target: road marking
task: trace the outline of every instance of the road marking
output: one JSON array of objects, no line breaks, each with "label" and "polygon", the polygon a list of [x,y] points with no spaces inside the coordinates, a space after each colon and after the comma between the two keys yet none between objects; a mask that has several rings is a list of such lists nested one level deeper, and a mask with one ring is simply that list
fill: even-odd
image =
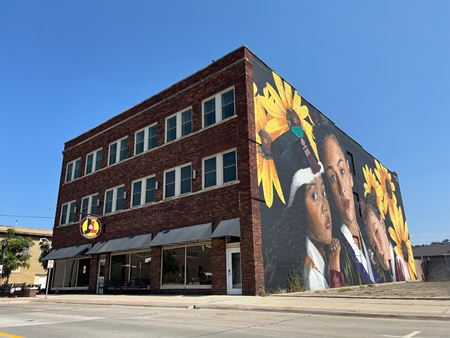
[{"label": "road marking", "polygon": [[[423,331],[414,331],[406,335],[402,336],[387,335],[383,335],[383,337],[398,338],[410,338],[414,337],[418,334],[422,332]],[[415,337],[418,338],[420,337]]]},{"label": "road marking", "polygon": [[0,332],[0,337],[15,338],[24,338],[26,337],[16,335],[10,334],[4,332]]}]

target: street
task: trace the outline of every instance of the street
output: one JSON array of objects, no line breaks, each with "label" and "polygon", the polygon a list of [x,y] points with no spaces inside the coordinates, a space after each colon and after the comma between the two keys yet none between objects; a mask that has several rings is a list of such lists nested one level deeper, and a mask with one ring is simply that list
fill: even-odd
[{"label": "street", "polygon": [[206,337],[210,336],[225,337],[369,337],[447,337],[450,330],[450,322],[442,321],[428,321],[393,319],[377,319],[342,316],[327,316],[284,313],[223,310],[155,308],[132,306],[100,305],[87,305],[44,303],[2,304],[0,308],[0,337],[139,337]]}]

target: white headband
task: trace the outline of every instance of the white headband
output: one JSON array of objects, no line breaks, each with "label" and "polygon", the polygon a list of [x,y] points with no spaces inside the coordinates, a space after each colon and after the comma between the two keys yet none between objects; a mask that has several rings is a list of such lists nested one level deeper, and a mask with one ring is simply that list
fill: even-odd
[{"label": "white headband", "polygon": [[297,190],[303,185],[312,183],[315,179],[321,175],[324,171],[322,163],[319,161],[318,163],[320,167],[320,171],[314,174],[313,173],[310,167],[304,168],[297,170],[293,176],[291,185],[290,194],[288,205],[288,208],[292,206]]}]

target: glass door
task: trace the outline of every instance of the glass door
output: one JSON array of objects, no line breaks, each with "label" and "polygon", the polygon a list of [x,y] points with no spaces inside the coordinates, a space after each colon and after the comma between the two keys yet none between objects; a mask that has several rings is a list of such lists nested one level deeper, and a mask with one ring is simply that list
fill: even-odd
[{"label": "glass door", "polygon": [[238,295],[242,294],[241,266],[240,248],[230,248],[226,249],[227,255],[226,263],[227,267],[227,293],[231,295]]},{"label": "glass door", "polygon": [[97,284],[96,293],[99,294],[103,294],[104,292],[104,286],[105,268],[105,259],[101,259],[100,258],[98,267]]}]

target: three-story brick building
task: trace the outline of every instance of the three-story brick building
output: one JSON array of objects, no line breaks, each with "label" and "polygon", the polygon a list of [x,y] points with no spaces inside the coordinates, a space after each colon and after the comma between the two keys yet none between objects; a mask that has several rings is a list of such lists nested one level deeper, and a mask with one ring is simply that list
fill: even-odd
[{"label": "three-story brick building", "polygon": [[[398,182],[395,175],[388,171],[298,94],[291,86],[272,71],[245,47],[241,47],[194,74],[79,136],[65,143],[54,231],[53,250],[47,258],[56,260],[52,281],[52,290],[86,292],[122,292],[134,290],[157,292],[195,292],[221,294],[253,294],[280,287],[291,288],[296,278],[307,287],[312,288],[306,268],[312,254],[302,249],[309,239],[290,230],[309,226],[284,218],[297,208],[288,199],[297,199],[297,191],[314,184],[316,178],[328,181],[322,159],[327,154],[327,135],[320,136],[320,130],[331,130],[345,158],[352,180],[351,203],[357,210],[357,224],[361,224],[359,248],[366,273],[376,283],[377,256],[386,280],[397,280],[399,268],[408,271],[408,250],[396,252],[404,239],[388,237],[389,228],[395,229],[402,213]],[[345,284],[364,283],[369,281],[342,272],[346,264],[351,267],[342,254],[345,250],[345,236],[333,236],[339,232],[343,217],[338,212],[340,202],[336,199],[336,209],[325,216],[327,229],[334,242],[311,240],[320,247],[320,252],[333,251],[333,257],[322,257],[326,267],[321,273],[323,287],[333,286],[329,279],[338,278]],[[372,191],[365,193],[366,171],[360,171],[367,163],[378,185],[374,186],[375,215],[383,223],[386,240],[383,247],[372,240],[370,228],[364,226],[372,209],[362,205]],[[91,223],[98,227],[93,237],[88,234]],[[340,256],[336,257],[336,241],[340,238]],[[79,222],[88,215],[96,216],[87,223]],[[312,175],[304,175],[298,170],[310,168]],[[326,189],[333,191],[331,177]],[[370,264],[369,250],[374,256],[374,263]],[[350,197],[342,203],[348,207]],[[296,217],[304,219],[300,211]],[[277,236],[281,232],[290,237]],[[281,230],[289,224],[289,230]]]}]

